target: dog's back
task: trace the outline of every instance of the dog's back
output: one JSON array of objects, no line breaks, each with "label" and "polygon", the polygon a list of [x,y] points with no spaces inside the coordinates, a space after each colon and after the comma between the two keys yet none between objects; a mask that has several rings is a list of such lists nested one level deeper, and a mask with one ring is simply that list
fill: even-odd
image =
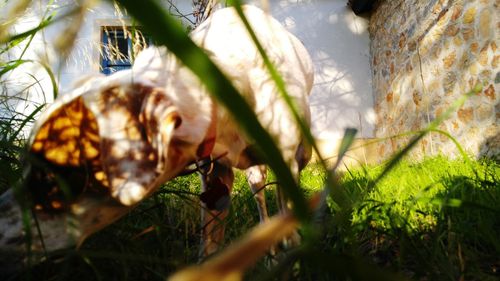
[{"label": "dog's back", "polygon": [[[212,59],[230,79],[254,110],[261,124],[271,133],[281,150],[285,159],[289,163],[294,162],[298,148],[302,141],[300,131],[287,105],[263,61],[262,57],[239,16],[233,8],[228,8],[217,11],[191,34],[191,38],[210,55]],[[313,82],[313,70],[311,58],[301,42],[272,17],[256,7],[245,5],[243,10],[258,40],[272,63],[282,77],[288,93],[294,102],[299,112],[306,122],[310,122],[310,116],[307,98],[311,90]],[[233,165],[242,168],[246,168],[243,159],[236,159],[247,145],[241,138],[241,133],[222,109],[218,119],[224,129],[218,136],[216,148],[214,154],[220,154],[228,151]],[[310,149],[304,149],[306,155],[302,157],[304,162],[310,155]]]}]

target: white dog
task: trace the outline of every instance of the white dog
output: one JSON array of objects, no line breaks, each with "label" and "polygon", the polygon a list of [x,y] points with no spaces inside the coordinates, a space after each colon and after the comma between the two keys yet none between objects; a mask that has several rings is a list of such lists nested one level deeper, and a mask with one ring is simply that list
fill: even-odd
[{"label": "white dog", "polygon": [[[233,178],[232,167],[247,170],[248,180],[254,192],[264,185],[265,170],[252,152],[252,144],[241,132],[229,113],[215,102],[195,75],[164,49],[151,48],[144,51],[138,56],[132,69],[107,76],[95,76],[80,82],[73,91],[61,96],[38,120],[32,134],[29,158],[31,165],[26,187],[39,221],[46,251],[81,243],[85,238],[121,217],[158,189],[160,185],[180,174],[191,163],[210,157],[217,160],[211,169],[205,169],[202,200],[205,207],[204,254],[212,254],[223,235],[223,229],[213,231],[213,216],[224,217],[227,211],[227,199],[232,187]],[[310,159],[310,149],[302,143],[301,133],[240,19],[231,7],[216,12],[190,34],[195,43],[206,51],[214,62],[233,83],[256,113],[258,119],[274,138],[285,160],[295,174]],[[257,8],[244,5],[244,11],[264,48],[286,83],[287,90],[305,118],[309,120],[307,98],[313,83],[312,62],[304,46],[274,19]],[[13,195],[9,192],[0,200],[0,225],[3,234],[0,238],[0,248],[19,249],[23,248],[21,215],[20,208],[14,205]],[[257,193],[262,219],[267,217],[263,193]],[[38,235],[33,235],[33,249],[40,249],[41,245]]]}]

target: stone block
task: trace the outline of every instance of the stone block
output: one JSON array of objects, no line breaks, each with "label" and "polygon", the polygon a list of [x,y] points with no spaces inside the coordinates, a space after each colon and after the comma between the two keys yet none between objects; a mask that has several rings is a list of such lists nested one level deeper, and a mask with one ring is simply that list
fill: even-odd
[{"label": "stone block", "polygon": [[473,109],[470,107],[466,108],[462,108],[457,111],[457,115],[459,120],[464,123],[469,123],[472,121],[473,117]]},{"label": "stone block", "polygon": [[462,5],[457,5],[453,8],[453,12],[451,18],[452,21],[455,21],[459,19],[462,13],[463,7]]},{"label": "stone block", "polygon": [[388,103],[392,103],[394,94],[393,92],[389,92],[386,97],[387,104]]},{"label": "stone block", "polygon": [[445,32],[445,35],[451,37],[457,35],[460,30],[460,29],[457,24],[452,24],[448,26]]},{"label": "stone block", "polygon": [[480,13],[479,26],[479,33],[482,38],[490,38],[490,37],[492,33],[491,24],[491,11],[488,9],[482,9],[484,10]]},{"label": "stone block", "polygon": [[452,52],[447,55],[447,56],[442,59],[444,68],[446,69],[450,69],[453,65],[455,63],[456,57],[456,52],[454,49]]},{"label": "stone block", "polygon": [[417,108],[418,111],[418,108],[422,100],[422,97],[420,92],[418,91],[413,91],[412,98],[413,96],[413,101]]},{"label": "stone block", "polygon": [[475,6],[468,8],[465,12],[462,18],[462,22],[465,24],[470,24],[474,22],[476,16],[477,10]]},{"label": "stone block", "polygon": [[479,44],[476,42],[472,43],[471,43],[469,48],[471,52],[472,53],[473,53],[477,54],[479,49]]},{"label": "stone block", "polygon": [[486,44],[481,50],[478,57],[478,61],[482,66],[486,66],[488,63],[488,51],[489,43],[486,43]]},{"label": "stone block", "polygon": [[492,119],[494,116],[494,111],[492,107],[493,106],[488,106],[483,104],[479,106],[476,111],[476,121],[484,121],[490,119]]},{"label": "stone block", "polygon": [[474,39],[474,29],[472,28],[462,28],[461,32],[463,37],[465,41],[472,41],[470,40]]},{"label": "stone block", "polygon": [[497,45],[495,41],[491,41],[490,46],[492,51],[495,52],[497,51]]},{"label": "stone block", "polygon": [[494,101],[496,98],[495,88],[493,84],[491,84],[484,90],[483,94],[491,100]]}]

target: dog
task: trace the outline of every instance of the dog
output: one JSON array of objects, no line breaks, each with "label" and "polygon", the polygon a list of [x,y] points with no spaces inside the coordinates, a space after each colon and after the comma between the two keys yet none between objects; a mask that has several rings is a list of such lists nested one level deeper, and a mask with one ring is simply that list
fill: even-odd
[{"label": "dog", "polygon": [[[202,169],[203,242],[202,255],[209,255],[216,251],[223,237],[224,229],[215,227],[216,219],[223,219],[228,211],[229,199],[234,177],[232,168],[244,169],[250,185],[256,196],[261,220],[267,220],[267,210],[261,189],[266,180],[266,168],[253,151],[252,145],[228,112],[214,100],[197,77],[164,48],[148,48],[138,55],[132,69],[118,72],[110,76],[96,75],[88,77],[77,83],[74,90],[61,96],[43,113],[34,126],[28,148],[26,180],[21,202],[31,202],[29,206],[37,216],[43,243],[37,234],[33,234],[31,249],[49,251],[81,244],[90,235],[119,219],[143,200],[157,191],[162,184],[183,173],[190,164],[206,162]],[[192,40],[209,55],[213,61],[231,81],[252,108],[263,127],[268,130],[297,179],[299,171],[311,158],[311,148],[303,140],[298,126],[279,92],[250,36],[233,8],[226,8],[217,11],[190,34]],[[310,121],[307,99],[313,85],[313,70],[311,58],[303,44],[272,17],[254,6],[243,6],[243,10],[264,49],[282,76],[288,92],[305,120]],[[15,203],[13,191],[8,191],[0,198],[0,225],[3,234],[0,238],[0,247],[9,250],[24,250],[22,208]]]}]

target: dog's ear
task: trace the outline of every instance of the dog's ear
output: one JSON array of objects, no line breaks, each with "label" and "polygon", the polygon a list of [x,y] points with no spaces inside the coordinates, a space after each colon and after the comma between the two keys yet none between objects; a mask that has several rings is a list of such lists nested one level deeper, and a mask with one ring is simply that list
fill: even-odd
[{"label": "dog's ear", "polygon": [[[88,188],[97,192],[110,195],[124,205],[128,206],[138,203],[154,190],[158,185],[158,176],[163,170],[174,129],[180,124],[180,119],[172,105],[159,89],[139,83],[115,83],[114,85],[92,88],[82,93],[66,97],[62,96],[42,117],[35,127],[30,149],[32,153],[49,165],[53,173],[60,173],[72,192],[72,197],[75,198]],[[61,198],[61,187],[57,187],[59,195],[53,198],[44,198],[50,201]],[[51,193],[49,186],[46,191],[37,190],[38,194]]]},{"label": "dog's ear", "polygon": [[169,145],[175,128],[180,122],[172,105],[160,89],[138,83],[122,84],[84,97],[86,103],[96,115],[99,131],[102,168],[111,192],[111,196],[117,199],[121,204],[129,206],[140,202],[158,186],[158,176],[163,172]]}]

